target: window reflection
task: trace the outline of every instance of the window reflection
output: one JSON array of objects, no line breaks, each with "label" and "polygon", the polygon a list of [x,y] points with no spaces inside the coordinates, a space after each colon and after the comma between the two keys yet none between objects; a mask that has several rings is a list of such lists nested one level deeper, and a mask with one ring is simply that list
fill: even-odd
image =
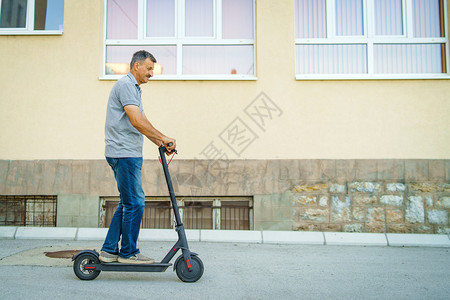
[{"label": "window reflection", "polygon": [[222,34],[223,38],[228,39],[253,39],[253,0],[222,0]]},{"label": "window reflection", "polygon": [[[133,53],[143,48],[153,54],[159,63],[155,65],[154,75],[161,75],[219,75],[254,75],[254,0],[141,0],[107,0],[107,12],[105,48],[105,75],[119,75],[126,74],[129,69],[129,61]],[[144,10],[141,24],[137,21],[138,10]],[[214,23],[221,18],[221,24]],[[235,39],[240,41],[229,41]]]},{"label": "window reflection", "polygon": [[35,19],[34,30],[63,30],[64,1],[65,0],[35,0]]},{"label": "window reflection", "polygon": [[165,75],[176,74],[176,46],[107,46],[106,52],[105,75],[121,75],[129,73],[129,65],[132,55],[139,50],[145,50],[153,54],[157,61],[154,68],[154,75]]},{"label": "window reflection", "polygon": [[137,24],[138,2],[137,0],[109,0],[107,6],[107,39],[137,39]]},{"label": "window reflection", "polygon": [[0,28],[28,28],[30,30],[63,30],[64,8],[64,0],[28,0],[32,1],[31,6],[32,10],[34,5],[34,22],[33,27],[27,25],[27,14],[29,2],[26,0],[1,0],[0,5],[1,10],[0,17]]},{"label": "window reflection", "polygon": [[2,0],[1,5],[0,24],[0,28],[25,28],[26,26],[27,0]]},{"label": "window reflection", "polygon": [[183,74],[254,74],[253,59],[253,46],[183,46]]}]

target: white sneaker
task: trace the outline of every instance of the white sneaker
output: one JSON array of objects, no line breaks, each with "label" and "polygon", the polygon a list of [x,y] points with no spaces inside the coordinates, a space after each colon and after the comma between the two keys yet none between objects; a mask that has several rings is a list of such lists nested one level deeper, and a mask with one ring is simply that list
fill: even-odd
[{"label": "white sneaker", "polygon": [[151,264],[155,262],[155,260],[151,258],[145,256],[139,253],[135,255],[128,258],[118,257],[118,261],[119,263],[136,264]]},{"label": "white sneaker", "polygon": [[114,254],[111,254],[107,252],[103,251],[101,251],[99,255],[99,260],[104,263],[118,262],[117,261],[119,256]]}]

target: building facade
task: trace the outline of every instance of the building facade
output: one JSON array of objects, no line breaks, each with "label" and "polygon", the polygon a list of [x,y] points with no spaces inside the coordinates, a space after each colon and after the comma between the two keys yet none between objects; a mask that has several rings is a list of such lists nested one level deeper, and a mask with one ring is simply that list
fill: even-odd
[{"label": "building facade", "polygon": [[[398,0],[311,1],[307,0],[187,0],[159,1],[153,0],[37,1],[1,1],[0,36],[0,115],[0,225],[90,227],[107,226],[109,215],[118,196],[112,172],[104,159],[104,124],[108,95],[116,80],[125,74],[132,52],[143,48],[153,53],[158,61],[155,77],[142,87],[144,111],[156,128],[177,140],[179,151],[170,168],[185,220],[191,228],[384,232],[449,233],[450,191],[450,104],[448,22],[448,1]],[[154,145],[147,140],[144,144],[143,190],[148,198],[148,227],[171,227],[165,182]],[[160,222],[151,224],[157,215]]]}]

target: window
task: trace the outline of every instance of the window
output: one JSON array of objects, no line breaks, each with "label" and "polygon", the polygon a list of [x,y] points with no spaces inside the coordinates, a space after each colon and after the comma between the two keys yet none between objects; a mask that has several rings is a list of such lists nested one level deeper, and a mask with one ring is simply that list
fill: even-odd
[{"label": "window", "polygon": [[103,79],[118,79],[129,71],[129,63],[133,53],[139,50],[146,50],[153,54],[157,60],[154,73],[154,79],[175,79],[250,80],[255,79],[254,10],[254,0],[105,0],[105,27]]},{"label": "window", "polygon": [[[244,230],[253,230],[253,201],[251,197],[177,197],[177,201],[182,221],[186,229],[221,229]],[[141,224],[141,228],[173,228],[174,224],[174,216],[172,206],[169,197],[146,197],[145,203],[145,207]],[[109,227],[119,202],[118,197],[102,197],[100,224],[101,227]],[[1,205],[0,208],[0,225],[2,225],[1,212]]]},{"label": "window", "polygon": [[440,0],[295,0],[295,67],[297,79],[367,79],[450,78],[448,71],[448,53],[447,12],[446,1]]},{"label": "window", "polygon": [[25,226],[48,227],[56,227],[57,207],[57,196],[2,196],[0,198],[0,226]]},{"label": "window", "polygon": [[62,34],[63,28],[64,0],[0,0],[0,35],[26,35],[39,34],[43,35],[52,34]]}]

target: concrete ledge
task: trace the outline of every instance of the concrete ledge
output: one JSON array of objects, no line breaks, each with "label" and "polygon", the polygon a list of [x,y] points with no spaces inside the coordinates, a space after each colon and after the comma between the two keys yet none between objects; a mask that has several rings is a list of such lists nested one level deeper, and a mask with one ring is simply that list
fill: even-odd
[{"label": "concrete ledge", "polygon": [[97,240],[101,241],[105,240],[108,230],[108,228],[79,228],[76,240]]},{"label": "concrete ledge", "polygon": [[44,239],[67,240],[75,240],[76,235],[78,228],[50,227],[19,227],[16,232],[15,239]]},{"label": "concrete ledge", "polygon": [[227,230],[200,230],[200,240],[206,242],[235,242],[258,243],[262,243],[262,238],[260,231],[249,231]]},{"label": "concrete ledge", "polygon": [[379,233],[355,233],[333,232],[324,232],[325,240],[326,245],[348,245],[369,246],[388,246],[385,234]]},{"label": "concrete ledge", "polygon": [[[141,228],[138,241],[171,241],[175,242],[178,238],[178,236],[174,229],[142,229]],[[200,241],[200,230],[185,230],[188,241]]]},{"label": "concrete ledge", "polygon": [[0,227],[0,239],[13,239],[15,238],[16,230],[17,232],[17,227]]},{"label": "concrete ledge", "polygon": [[386,234],[388,242],[389,242],[389,246],[416,246],[420,247],[424,246],[429,247],[450,247],[450,240],[447,235],[423,234]]},{"label": "concrete ledge", "polygon": [[286,231],[262,231],[263,239],[263,243],[286,244],[307,244],[320,245],[324,245],[324,237],[322,232],[308,232]]},{"label": "concrete ledge", "polygon": [[[255,243],[286,244],[342,245],[369,246],[389,246],[442,247],[450,247],[450,238],[448,235],[426,234],[398,234],[364,233],[320,232],[278,231],[250,231],[228,230],[186,230],[186,234],[189,241],[212,242],[232,242]],[[53,227],[0,227],[0,239],[45,239],[68,240],[105,240],[108,228],[75,228]],[[178,237],[176,233],[173,229],[141,229],[139,239],[139,241],[170,241],[175,242]]]}]

